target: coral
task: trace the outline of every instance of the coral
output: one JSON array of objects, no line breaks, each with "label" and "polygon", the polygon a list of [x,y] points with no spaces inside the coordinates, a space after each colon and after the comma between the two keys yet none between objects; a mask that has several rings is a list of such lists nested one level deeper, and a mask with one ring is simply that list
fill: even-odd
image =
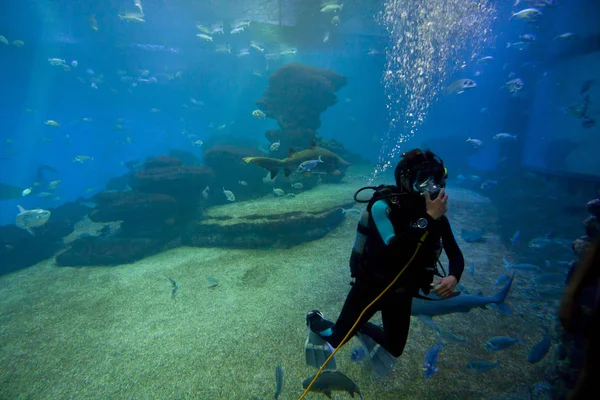
[{"label": "coral", "polygon": [[287,130],[295,128],[306,128],[316,130],[321,126],[320,114],[329,107],[337,103],[335,92],[347,84],[347,78],[337,72],[296,63],[290,63],[276,70],[269,78],[269,85],[262,98],[257,101],[257,106],[266,113],[267,117],[275,119],[283,130]]}]

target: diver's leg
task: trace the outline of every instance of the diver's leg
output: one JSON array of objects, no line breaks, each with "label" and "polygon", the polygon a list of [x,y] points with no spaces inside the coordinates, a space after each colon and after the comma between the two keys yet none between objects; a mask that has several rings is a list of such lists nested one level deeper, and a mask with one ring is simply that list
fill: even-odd
[{"label": "diver's leg", "polygon": [[[346,299],[340,315],[335,323],[325,320],[322,315],[315,310],[307,315],[307,322],[312,331],[318,334],[334,347],[338,347],[351,329],[363,311],[378,294],[373,291],[370,287],[364,284],[356,283],[350,290]],[[356,326],[353,333],[348,337],[348,341],[378,310],[378,306],[376,303],[364,314],[361,320]]]},{"label": "diver's leg", "polygon": [[381,345],[395,357],[400,357],[405,347],[409,333],[412,301],[413,297],[409,294],[399,294],[394,296],[393,301],[388,302],[382,312],[382,316],[383,328],[387,342]]}]

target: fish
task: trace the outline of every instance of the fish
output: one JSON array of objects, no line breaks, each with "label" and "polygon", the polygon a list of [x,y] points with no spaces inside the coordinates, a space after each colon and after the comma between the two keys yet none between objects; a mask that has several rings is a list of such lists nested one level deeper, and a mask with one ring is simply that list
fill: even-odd
[{"label": "fish", "polygon": [[51,216],[51,212],[49,210],[41,209],[32,209],[28,210],[24,209],[21,205],[18,205],[19,212],[15,218],[15,222],[16,226],[27,231],[32,235],[34,235],[32,228],[40,227],[47,223]]},{"label": "fish", "polygon": [[544,248],[549,246],[553,244],[554,242],[555,241],[549,238],[549,233],[545,236],[532,239],[528,244],[528,247],[533,248]]},{"label": "fish", "polygon": [[424,378],[429,378],[439,371],[437,367],[437,362],[439,353],[443,347],[442,343],[438,343],[438,344],[429,349],[426,353],[423,368],[424,373],[423,374]]},{"label": "fish", "polygon": [[357,346],[351,351],[350,358],[351,361],[359,364],[363,364],[368,358],[368,353],[365,347],[366,346]]},{"label": "fish", "polygon": [[535,272],[540,271],[540,267],[537,266],[532,264],[516,264],[514,265],[510,264],[506,258],[503,258],[503,262],[507,270],[517,270]]},{"label": "fish", "polygon": [[[324,370],[318,377],[310,389],[311,392],[323,393],[330,399],[333,391],[344,391],[348,393],[353,397],[355,393],[359,395],[361,400],[363,398],[362,393],[357,385],[349,378],[341,372],[337,370]],[[301,383],[305,390],[315,377],[313,375],[312,377],[306,379]]]},{"label": "fish", "polygon": [[233,192],[229,190],[227,190],[223,187],[222,189],[224,194],[226,197],[227,201],[231,202],[235,202],[236,200],[235,196]]},{"label": "fish", "polygon": [[500,364],[501,363],[497,362],[493,364],[485,361],[479,360],[473,360],[468,363],[466,368],[468,372],[480,373],[487,372],[499,366]]},{"label": "fish", "polygon": [[0,43],[2,43],[6,45],[9,45],[9,41],[4,36],[0,35]]},{"label": "fish", "polygon": [[48,120],[44,122],[44,124],[51,127],[56,127],[54,128],[60,127],[60,124],[57,122],[53,120]]},{"label": "fish", "polygon": [[473,261],[469,270],[469,272],[471,276],[475,276],[476,274],[475,264]]},{"label": "fish", "polygon": [[483,142],[479,139],[469,137],[466,141],[466,142],[470,143],[476,148],[481,148],[484,146]]},{"label": "fish", "polygon": [[517,243],[520,236],[520,232],[521,231],[517,230],[510,239],[511,245],[515,246]]},{"label": "fish", "polygon": [[92,14],[88,20],[90,24],[90,28],[95,31],[98,31],[98,24],[94,14]]},{"label": "fish", "polygon": [[317,160],[310,160],[302,162],[298,167],[297,171],[300,172],[308,172],[315,168],[319,163],[323,163],[320,154]]},{"label": "fish", "polygon": [[141,23],[145,22],[144,17],[143,19],[143,14],[129,13],[121,13],[117,16],[119,16],[120,20],[124,20],[128,22],[134,22]]},{"label": "fish", "polygon": [[460,94],[466,91],[474,88],[477,86],[476,82],[470,79],[460,79],[447,86],[445,90],[446,94]]},{"label": "fish", "polygon": [[493,138],[494,140],[501,141],[517,141],[518,139],[518,135],[513,135],[506,133],[497,133]]},{"label": "fish", "polygon": [[278,400],[281,393],[282,393],[283,387],[283,382],[284,372],[281,366],[279,365],[277,366],[276,367],[276,390],[274,396],[274,400]]},{"label": "fish", "polygon": [[266,115],[263,111],[257,109],[252,112],[252,116],[255,118],[260,119],[266,119],[267,116]]},{"label": "fish", "polygon": [[521,41],[522,42],[515,42],[513,43],[507,42],[506,47],[507,49],[512,48],[514,48],[520,51],[527,49],[529,47],[530,43],[525,42]]},{"label": "fish", "polygon": [[213,40],[212,36],[205,34],[201,34],[203,33],[195,35],[197,36],[197,37],[203,40],[212,42]]},{"label": "fish", "polygon": [[507,274],[503,274],[497,279],[494,285],[494,289],[496,289],[498,286],[506,284],[511,278],[511,276]]},{"label": "fish", "polygon": [[474,308],[484,308],[489,304],[503,304],[510,290],[515,275],[513,274],[510,279],[502,289],[493,296],[461,294],[453,297],[438,300],[430,296],[435,301],[421,299],[417,297],[413,299],[411,310],[411,315],[416,316],[428,316],[432,317],[454,313],[465,313]]},{"label": "fish", "polygon": [[498,184],[498,181],[496,180],[486,180],[480,185],[480,189],[488,189],[494,187]]},{"label": "fish", "polygon": [[483,229],[462,229],[461,232],[461,236],[465,242],[470,243],[478,242],[482,241],[483,237],[484,231]]},{"label": "fish", "polygon": [[72,161],[75,162],[83,164],[84,162],[88,161],[92,161],[95,159],[92,157],[84,155],[81,155],[79,156],[74,157]]},{"label": "fish", "polygon": [[536,40],[536,36],[533,34],[524,34],[519,37],[522,41],[527,42],[533,42]]},{"label": "fish", "polygon": [[567,40],[574,40],[579,38],[580,37],[576,34],[572,32],[565,32],[567,33],[560,34],[555,37],[554,40],[558,39]]},{"label": "fish", "polygon": [[509,20],[516,19],[531,21],[535,21],[538,18],[544,14],[539,10],[534,8],[527,8],[515,13],[513,11]]},{"label": "fish", "polygon": [[518,335],[516,339],[508,336],[497,336],[489,339],[486,343],[484,347],[489,350],[496,351],[504,349],[509,347],[517,343],[524,344],[520,336]]},{"label": "fish", "polygon": [[279,150],[280,146],[280,142],[279,140],[275,142],[274,142],[270,145],[269,150],[271,152],[275,152]]},{"label": "fish", "polygon": [[346,169],[351,164],[336,154],[324,148],[317,146],[313,140],[307,149],[299,151],[289,150],[288,155],[285,159],[280,159],[264,157],[244,157],[242,160],[247,164],[252,164],[267,169],[270,173],[272,180],[276,177],[280,169],[283,169],[285,177],[288,177],[293,171],[297,170],[302,163],[320,158],[322,162],[318,166],[319,171],[335,175],[340,174],[342,169]]},{"label": "fish", "polygon": [[343,5],[344,4],[330,4],[323,6],[320,10],[321,13],[340,12],[342,11]]},{"label": "fish", "polygon": [[283,56],[294,55],[297,53],[297,49],[287,49],[289,50],[284,50],[279,53],[279,54]]},{"label": "fish", "polygon": [[137,7],[140,13],[140,15],[144,15],[142,6],[141,1],[142,0],[134,0],[134,6]]},{"label": "fish", "polygon": [[507,88],[509,92],[514,94],[523,89],[524,85],[524,84],[523,80],[519,78],[515,78],[505,83],[505,84],[502,86]]},{"label": "fish", "polygon": [[477,63],[486,63],[495,59],[494,58],[493,56],[485,56],[477,60]]},{"label": "fish", "polygon": [[170,282],[172,286],[172,297],[176,296],[177,292],[179,288],[179,286],[176,282],[175,280],[174,280],[170,277],[168,277],[168,279]]},{"label": "fish", "polygon": [[528,355],[528,362],[533,364],[538,362],[542,360],[546,356],[550,349],[552,340],[551,341],[551,336],[549,331],[546,327],[546,331],[544,336],[537,344],[533,345]]}]

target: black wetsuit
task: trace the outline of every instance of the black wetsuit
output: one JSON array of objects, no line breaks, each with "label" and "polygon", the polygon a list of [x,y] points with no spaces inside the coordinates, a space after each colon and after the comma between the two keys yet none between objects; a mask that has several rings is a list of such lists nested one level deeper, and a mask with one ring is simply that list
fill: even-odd
[{"label": "black wetsuit", "polygon": [[[421,288],[427,293],[433,278],[432,270],[425,271],[426,266],[434,268],[442,246],[449,259],[449,275],[454,275],[459,282],[464,269],[464,258],[454,236],[448,220],[445,216],[436,221],[432,219],[425,213],[424,206],[411,219],[404,215],[399,220],[390,211],[391,206],[384,200],[377,200],[370,209],[371,236],[377,235],[367,240],[379,242],[376,246],[367,244],[367,251],[378,253],[367,258],[367,264],[362,268],[379,270],[373,274],[366,273],[356,276],[339,317],[332,328],[332,335],[322,337],[334,347],[338,347],[361,313],[382,291],[393,279],[412,256],[419,241],[426,231],[428,234],[416,258],[394,287],[367,311],[350,337],[354,336],[358,330],[369,336],[395,357],[399,357],[403,352],[408,336],[413,295]],[[381,311],[382,315],[383,328],[368,321],[377,311]],[[424,230],[412,225],[420,217],[428,219],[428,226]],[[414,212],[415,208],[409,207],[403,212]],[[410,221],[408,225],[398,222],[400,220]],[[386,213],[385,216],[380,213],[383,206]],[[369,261],[379,265],[368,265]]]}]

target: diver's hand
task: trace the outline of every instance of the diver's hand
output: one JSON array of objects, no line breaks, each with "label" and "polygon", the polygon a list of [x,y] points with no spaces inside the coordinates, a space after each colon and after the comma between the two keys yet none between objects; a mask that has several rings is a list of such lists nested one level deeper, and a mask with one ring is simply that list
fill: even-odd
[{"label": "diver's hand", "polygon": [[426,211],[432,218],[436,220],[440,218],[445,214],[448,209],[448,196],[445,192],[445,188],[442,188],[438,196],[435,200],[431,200],[430,194],[427,192],[425,192]]},{"label": "diver's hand", "polygon": [[442,278],[437,279],[431,286],[436,288],[432,291],[443,298],[450,296],[454,291],[456,287],[457,283],[457,279],[453,275],[449,275],[449,276]]}]

